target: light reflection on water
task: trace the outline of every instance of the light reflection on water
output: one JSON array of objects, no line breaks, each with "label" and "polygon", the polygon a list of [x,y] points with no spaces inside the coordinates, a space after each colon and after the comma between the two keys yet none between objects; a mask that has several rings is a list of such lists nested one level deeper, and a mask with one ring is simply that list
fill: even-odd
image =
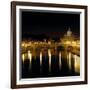
[{"label": "light reflection on water", "polygon": [[[28,50],[26,53],[22,54],[22,58],[23,64],[23,66],[27,59],[29,60],[29,67],[28,67],[30,72],[31,71],[33,70],[32,64],[33,60],[34,60],[38,61],[39,59],[39,63],[35,65],[38,65],[38,67],[36,66],[33,67],[35,68],[39,68],[40,70],[40,74],[44,71],[43,67],[44,67],[46,61],[48,61],[48,63],[45,71],[49,71],[47,72],[49,73],[54,71],[52,70],[60,72],[58,74],[59,76],[59,74],[61,75],[62,74],[63,77],[65,75],[61,73],[64,73],[68,70],[68,72],[66,73],[69,73],[70,71],[71,75],[74,75],[72,73],[73,71],[76,76],[75,72],[76,73],[79,75],[80,73],[80,57],[76,55],[71,53],[72,52],[63,51],[59,51],[51,49],[47,49],[49,50],[34,51]],[[22,68],[22,71],[23,73],[26,69],[23,70]],[[64,74],[66,75],[70,75],[70,74]],[[56,69],[53,69],[54,68]]]},{"label": "light reflection on water", "polygon": [[76,55],[74,55],[75,65],[74,63],[75,68],[75,72],[78,72],[79,74],[80,70],[80,57]]}]

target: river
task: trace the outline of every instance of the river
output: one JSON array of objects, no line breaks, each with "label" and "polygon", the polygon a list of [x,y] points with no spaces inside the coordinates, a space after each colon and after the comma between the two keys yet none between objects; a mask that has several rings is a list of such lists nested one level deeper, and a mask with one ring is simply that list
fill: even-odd
[{"label": "river", "polygon": [[21,59],[21,77],[24,78],[37,78],[41,77],[39,78],[46,77],[57,77],[72,76],[79,76],[80,74],[80,56],[77,55],[65,50],[48,49],[44,49],[40,50],[36,49],[38,50],[29,50],[25,53],[20,56],[22,56]]}]

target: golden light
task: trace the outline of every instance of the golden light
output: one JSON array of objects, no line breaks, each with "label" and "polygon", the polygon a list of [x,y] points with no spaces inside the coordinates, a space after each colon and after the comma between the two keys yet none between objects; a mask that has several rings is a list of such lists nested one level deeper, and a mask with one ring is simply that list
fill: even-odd
[{"label": "golden light", "polygon": [[28,45],[26,44],[28,43],[25,43],[25,47],[26,49]]},{"label": "golden light", "polygon": [[72,41],[72,45],[75,46],[77,45],[76,41]]},{"label": "golden light", "polygon": [[51,44],[50,40],[49,42],[48,40],[48,44]]},{"label": "golden light", "polygon": [[[40,68],[42,65],[42,52],[40,52]],[[40,70],[41,72],[41,67]]]},{"label": "golden light", "polygon": [[27,46],[31,46],[31,44],[33,43],[29,42],[28,41]]},{"label": "golden light", "polygon": [[50,49],[48,49],[48,53],[49,59],[49,73],[51,70],[51,53]]},{"label": "golden light", "polygon": [[32,66],[31,62],[32,64],[32,55],[30,50],[28,50],[28,59],[30,60],[29,64],[29,68],[30,70]]},{"label": "golden light", "polygon": [[25,59],[25,54],[22,54],[22,60],[24,63]]},{"label": "golden light", "polygon": [[20,45],[23,47],[26,45],[23,43]]},{"label": "golden light", "polygon": [[51,52],[49,48],[48,51],[48,55],[51,56]]},{"label": "golden light", "polygon": [[75,68],[75,72],[78,72],[79,74],[80,70],[80,57],[79,57],[76,55],[74,55],[75,61],[75,65],[74,63]]},{"label": "golden light", "polygon": [[69,63],[68,61],[69,65],[69,69],[71,69],[71,55],[70,51],[68,57]]},{"label": "golden light", "polygon": [[32,55],[29,49],[28,53],[28,57],[31,63],[32,57]]},{"label": "golden light", "polygon": [[59,67],[61,70],[61,52],[59,52]]},{"label": "golden light", "polygon": [[66,44],[68,45],[71,44],[71,41],[66,41],[65,45]]}]

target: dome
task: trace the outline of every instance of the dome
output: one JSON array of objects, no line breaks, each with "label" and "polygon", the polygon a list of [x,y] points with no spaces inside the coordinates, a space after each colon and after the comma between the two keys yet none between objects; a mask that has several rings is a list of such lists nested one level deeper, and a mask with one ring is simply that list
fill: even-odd
[{"label": "dome", "polygon": [[70,27],[67,32],[67,36],[71,36],[72,34],[72,33],[70,29]]}]

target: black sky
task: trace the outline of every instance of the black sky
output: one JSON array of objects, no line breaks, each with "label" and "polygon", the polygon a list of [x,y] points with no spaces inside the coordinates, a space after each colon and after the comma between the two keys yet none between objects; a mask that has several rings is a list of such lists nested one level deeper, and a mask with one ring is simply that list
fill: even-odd
[{"label": "black sky", "polygon": [[74,13],[72,14],[68,13],[64,13],[48,12],[36,11],[38,12],[32,11],[22,11],[21,14],[21,18],[22,16],[21,21],[22,19],[21,23],[22,35],[22,39],[29,39],[27,38],[36,39],[51,38],[58,38],[63,36],[63,35],[68,29],[70,27],[72,32],[74,33],[72,34],[77,34],[79,37],[80,31],[80,14],[76,14]]}]

